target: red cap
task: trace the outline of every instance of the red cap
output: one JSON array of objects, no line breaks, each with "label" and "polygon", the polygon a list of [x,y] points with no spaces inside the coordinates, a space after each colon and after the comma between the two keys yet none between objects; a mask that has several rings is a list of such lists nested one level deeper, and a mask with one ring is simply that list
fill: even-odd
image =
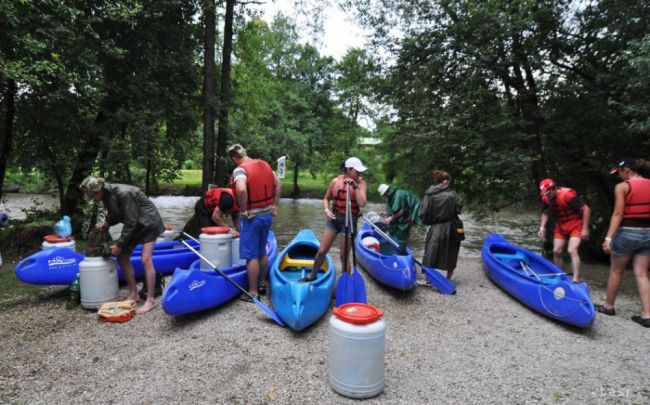
[{"label": "red cap", "polygon": [[543,180],[539,183],[540,196],[541,195],[545,195],[549,193],[551,189],[551,188],[555,186],[555,182],[552,179],[548,178]]},{"label": "red cap", "polygon": [[72,241],[74,239],[72,236],[64,237],[59,237],[58,235],[54,234],[49,234],[44,237],[44,240],[49,243],[60,243]]},{"label": "red cap", "polygon": [[335,316],[345,322],[353,324],[369,324],[374,322],[383,317],[383,311],[379,308],[367,304],[357,303],[347,303],[333,309],[333,312]]},{"label": "red cap", "polygon": [[200,229],[202,233],[210,235],[225,234],[229,232],[229,228],[228,227],[220,226],[214,226],[210,227],[204,227]]}]

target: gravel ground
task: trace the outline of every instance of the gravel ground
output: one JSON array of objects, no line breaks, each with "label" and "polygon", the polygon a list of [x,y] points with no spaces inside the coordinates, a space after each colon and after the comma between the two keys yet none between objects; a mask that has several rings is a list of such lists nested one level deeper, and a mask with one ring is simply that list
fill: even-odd
[{"label": "gravel ground", "polygon": [[[46,287],[37,296],[0,302],[0,359],[0,403],[216,403],[239,404],[276,403],[356,403],[337,394],[328,385],[328,314],[308,330],[298,333],[279,327],[254,305],[236,300],[220,308],[184,318],[170,318],[160,308],[122,324],[101,324],[94,313],[80,309],[65,310],[66,287]],[[650,403],[649,369],[650,331],[629,320],[640,306],[632,273],[626,273],[627,294],[619,298],[616,317],[597,316],[594,326],[582,331],[537,315],[501,291],[482,273],[480,261],[461,261],[456,273],[458,295],[444,296],[425,285],[405,294],[383,288],[364,273],[370,302],[384,309],[386,322],[385,392],[364,402],[410,404],[433,403],[638,403]],[[591,283],[593,301],[603,302],[604,282]],[[586,266],[584,273],[597,272],[601,274],[608,270],[602,266]]]}]

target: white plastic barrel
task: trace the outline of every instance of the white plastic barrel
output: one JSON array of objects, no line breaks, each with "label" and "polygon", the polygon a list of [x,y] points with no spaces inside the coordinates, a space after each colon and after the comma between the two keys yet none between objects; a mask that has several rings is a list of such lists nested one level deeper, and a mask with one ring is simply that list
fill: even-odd
[{"label": "white plastic barrel", "polygon": [[[217,268],[222,269],[228,268],[232,266],[232,237],[227,227],[204,227],[199,237],[200,245],[200,253],[214,264]],[[201,259],[200,269],[211,269],[213,268]]]},{"label": "white plastic barrel", "polygon": [[174,235],[174,230],[172,225],[165,225],[163,233],[157,238],[157,241],[173,241]]},{"label": "white plastic barrel", "polygon": [[352,398],[368,398],[377,395],[383,391],[384,387],[385,332],[386,328],[382,310],[367,304],[353,303],[348,303],[335,308],[329,322],[329,381],[334,391],[344,396]]},{"label": "white plastic barrel", "polygon": [[239,252],[240,238],[234,238],[232,241],[232,266],[244,265],[246,264],[246,260],[244,259],[240,259]]},{"label": "white plastic barrel", "polygon": [[119,286],[117,270],[117,262],[113,259],[105,259],[101,257],[86,257],[79,265],[80,299],[82,308],[91,309],[98,309],[103,303],[113,301],[119,297]]},{"label": "white plastic barrel", "polygon": [[45,236],[42,245],[42,250],[53,248],[68,248],[74,251],[76,250],[76,244],[74,239],[75,238],[71,237],[60,238],[55,234]]}]

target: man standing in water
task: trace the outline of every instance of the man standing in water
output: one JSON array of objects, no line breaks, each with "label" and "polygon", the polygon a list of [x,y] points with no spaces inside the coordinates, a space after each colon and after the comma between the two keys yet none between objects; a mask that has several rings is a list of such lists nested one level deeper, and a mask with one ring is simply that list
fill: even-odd
[{"label": "man standing in water", "polygon": [[147,295],[145,303],[135,311],[139,314],[145,313],[155,308],[154,296],[155,271],[152,258],[155,240],[164,230],[164,224],[153,202],[138,188],[130,185],[106,183],[103,178],[88,176],[82,182],[79,187],[88,199],[97,202],[102,201],[108,213],[105,222],[97,227],[106,232],[108,227],[119,223],[123,223],[122,233],[110,250],[112,254],[116,255],[127,282],[129,290],[127,299],[138,302],[140,298],[137,289],[134,270],[131,264],[130,257],[137,244],[142,244],[141,260],[145,271],[145,281],[147,288]]},{"label": "man standing in water", "polygon": [[250,159],[242,145],[234,144],[228,150],[228,156],[237,167],[233,171],[231,182],[240,211],[240,258],[245,259],[247,264],[247,274],[250,294],[256,297],[267,292],[265,281],[267,273],[268,259],[266,251],[266,245],[272,222],[272,217],[277,215],[277,208],[281,194],[281,183],[267,162],[259,159]]},{"label": "man standing in water", "polygon": [[575,190],[564,187],[558,187],[552,179],[546,178],[539,183],[540,194],[543,205],[538,236],[544,239],[550,211],[554,211],[556,218],[553,247],[554,264],[562,269],[563,260],[562,255],[568,238],[568,246],[567,250],[570,256],[574,283],[579,281],[581,262],[578,250],[582,240],[589,237],[589,221],[591,212],[590,207],[579,198]]}]

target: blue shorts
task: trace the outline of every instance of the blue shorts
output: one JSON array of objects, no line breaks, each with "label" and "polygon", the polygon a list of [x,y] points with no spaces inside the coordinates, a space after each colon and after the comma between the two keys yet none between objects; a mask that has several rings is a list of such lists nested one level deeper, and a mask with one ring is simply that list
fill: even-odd
[{"label": "blue shorts", "polygon": [[[345,215],[335,212],[336,219],[328,219],[325,226],[327,230],[328,229],[334,231],[337,235],[345,232]],[[352,226],[354,228],[349,230],[349,231],[356,234],[357,226],[358,216],[352,215]]]},{"label": "blue shorts", "polygon": [[266,247],[268,236],[272,223],[272,216],[270,213],[256,216],[249,220],[244,215],[240,219],[240,239],[239,254],[241,259],[249,260],[262,258],[267,254]]},{"label": "blue shorts", "polygon": [[650,228],[644,229],[628,229],[622,228],[616,233],[611,242],[610,248],[612,255],[623,256],[628,256],[639,255],[650,256]]}]

